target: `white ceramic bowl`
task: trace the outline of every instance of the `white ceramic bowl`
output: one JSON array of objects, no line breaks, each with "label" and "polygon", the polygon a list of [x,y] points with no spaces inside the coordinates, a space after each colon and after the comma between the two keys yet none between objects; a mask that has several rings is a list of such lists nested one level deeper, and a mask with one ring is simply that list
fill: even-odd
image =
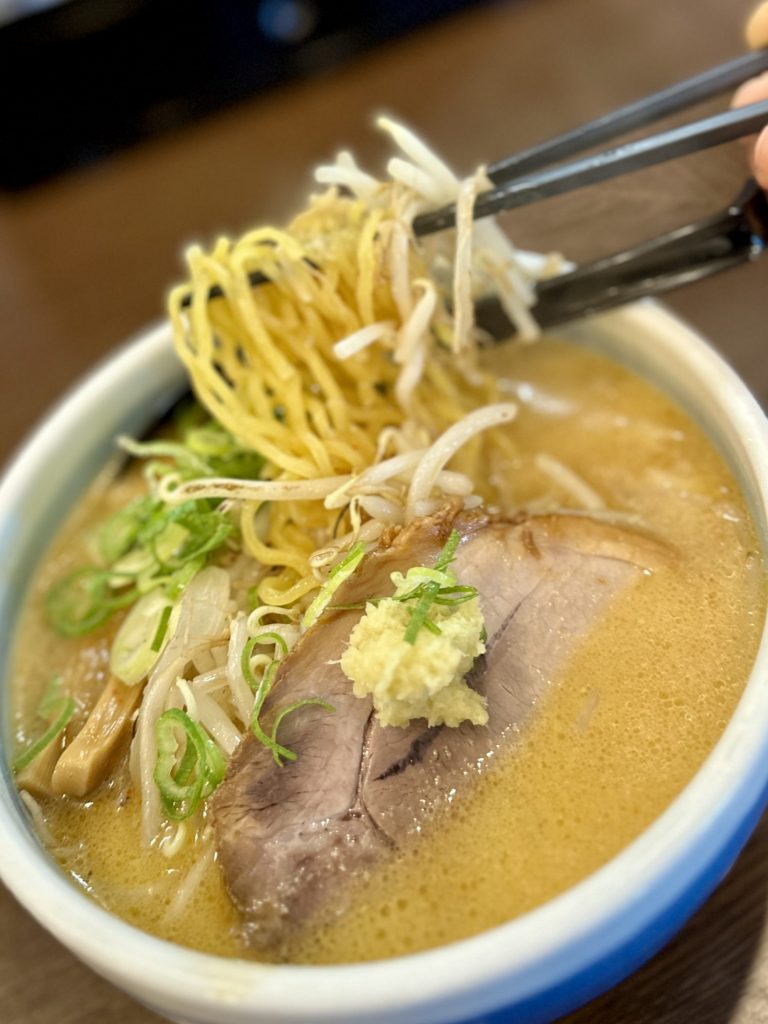
[{"label": "white ceramic bowl", "polygon": [[[419,955],[371,964],[336,967],[267,966],[192,952],[148,936],[106,913],[70,884],[37,841],[15,791],[6,756],[0,759],[0,876],[28,910],[67,947],[104,976],[162,1014],[194,1024],[292,1022],[452,1024],[456,1022],[549,1021],[615,983],[659,948],[709,893],[733,862],[764,806],[768,781],[768,649],[764,639],[745,693],[725,733],[695,778],[660,818],[614,860],[568,892],[521,918],[471,939]],[[114,355],[63,400],[21,450],[0,487],[0,654],[8,674],[8,647],[27,582],[65,508],[72,504],[107,456],[115,433],[143,431],[184,387],[166,327],[158,327]],[[748,499],[765,551],[768,547],[768,428],[760,409],[735,375],[701,339],[659,306],[647,302],[571,329],[572,340],[605,351],[658,383],[703,424],[732,467]],[[11,731],[7,691],[2,704],[4,737]]]}]

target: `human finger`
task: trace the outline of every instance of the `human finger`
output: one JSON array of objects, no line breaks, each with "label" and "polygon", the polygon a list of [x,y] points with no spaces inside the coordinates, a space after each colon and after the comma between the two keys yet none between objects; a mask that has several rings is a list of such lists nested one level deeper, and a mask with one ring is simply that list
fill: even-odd
[{"label": "human finger", "polygon": [[[768,127],[760,135],[751,137],[747,142],[750,152],[750,159],[755,176],[763,188],[768,188]],[[739,88],[733,97],[732,106],[737,107],[768,99],[768,71],[762,75],[748,81]],[[768,2],[764,6],[768,12]]]},{"label": "human finger", "polygon": [[759,137],[755,145],[752,156],[752,161],[755,178],[763,188],[768,190],[768,128],[765,128]]},{"label": "human finger", "polygon": [[754,10],[747,23],[745,31],[746,40],[748,45],[751,49],[759,49],[768,46],[768,0],[766,0]]}]

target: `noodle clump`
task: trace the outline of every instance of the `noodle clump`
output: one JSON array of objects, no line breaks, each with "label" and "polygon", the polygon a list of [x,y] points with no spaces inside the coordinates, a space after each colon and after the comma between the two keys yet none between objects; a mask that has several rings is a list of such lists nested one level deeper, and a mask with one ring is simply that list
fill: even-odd
[{"label": "noodle clump", "polygon": [[[536,333],[528,308],[532,300],[532,273],[494,224],[472,225],[472,203],[485,178],[481,172],[463,183],[409,131],[383,118],[380,122],[404,151],[389,162],[390,180],[382,183],[361,171],[349,154],[341,153],[334,166],[318,168],[316,179],[331,186],[283,231],[263,227],[234,242],[222,237],[208,254],[196,246],[188,251],[190,281],[175,288],[169,300],[176,350],[188,369],[197,397],[225,428],[267,460],[259,482],[163,480],[161,496],[171,502],[206,496],[238,500],[244,549],[267,570],[257,589],[260,600],[282,608],[302,600],[322,583],[326,567],[358,538],[374,541],[386,527],[429,512],[449,496],[460,496],[469,507],[481,501],[467,475],[442,469],[456,451],[455,468],[491,464],[511,443],[502,433],[485,430],[514,416],[492,377],[478,368],[472,294],[493,284],[523,336]],[[458,230],[417,242],[411,226],[415,216],[431,205],[456,200]],[[454,432],[444,449],[432,445],[453,426]],[[474,262],[477,280],[473,286],[469,274]],[[267,501],[268,515],[258,516]]]}]

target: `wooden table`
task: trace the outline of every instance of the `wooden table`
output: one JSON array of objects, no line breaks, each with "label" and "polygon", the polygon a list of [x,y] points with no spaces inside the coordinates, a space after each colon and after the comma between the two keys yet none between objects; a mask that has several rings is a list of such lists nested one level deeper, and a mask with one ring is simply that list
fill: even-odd
[{"label": "wooden table", "polygon": [[[286,217],[309,188],[308,168],[344,143],[368,161],[381,159],[382,146],[369,130],[370,112],[387,108],[421,130],[456,167],[465,171],[737,53],[750,0],[532,0],[474,8],[325,75],[276,91],[184,131],[138,148],[21,196],[0,199],[0,383],[0,461],[7,456],[53,399],[97,359],[162,313],[162,289],[179,274],[179,253],[187,241]],[[753,1024],[768,1020],[768,941],[763,937],[768,887],[768,818],[764,820],[730,876],[669,948],[617,989],[568,1018],[569,1024]],[[560,248],[580,260],[724,206],[744,177],[742,153],[737,145],[570,198],[563,198],[509,218],[509,229],[523,245]],[[147,1024],[157,1018],[80,965],[2,891],[0,895],[0,1018],[7,1024]],[[670,304],[711,338],[763,401],[768,400],[768,331],[765,298],[766,261],[678,293]]]}]

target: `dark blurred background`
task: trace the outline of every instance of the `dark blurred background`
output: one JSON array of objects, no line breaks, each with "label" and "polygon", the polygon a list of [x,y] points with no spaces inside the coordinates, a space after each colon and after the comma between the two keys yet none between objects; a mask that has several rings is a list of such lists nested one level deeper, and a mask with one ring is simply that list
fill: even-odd
[{"label": "dark blurred background", "polygon": [[167,0],[0,0],[0,139],[0,186],[14,191],[64,170],[91,162],[119,148],[188,123],[201,116],[287,80],[325,70],[358,53],[469,4],[469,0]]}]

